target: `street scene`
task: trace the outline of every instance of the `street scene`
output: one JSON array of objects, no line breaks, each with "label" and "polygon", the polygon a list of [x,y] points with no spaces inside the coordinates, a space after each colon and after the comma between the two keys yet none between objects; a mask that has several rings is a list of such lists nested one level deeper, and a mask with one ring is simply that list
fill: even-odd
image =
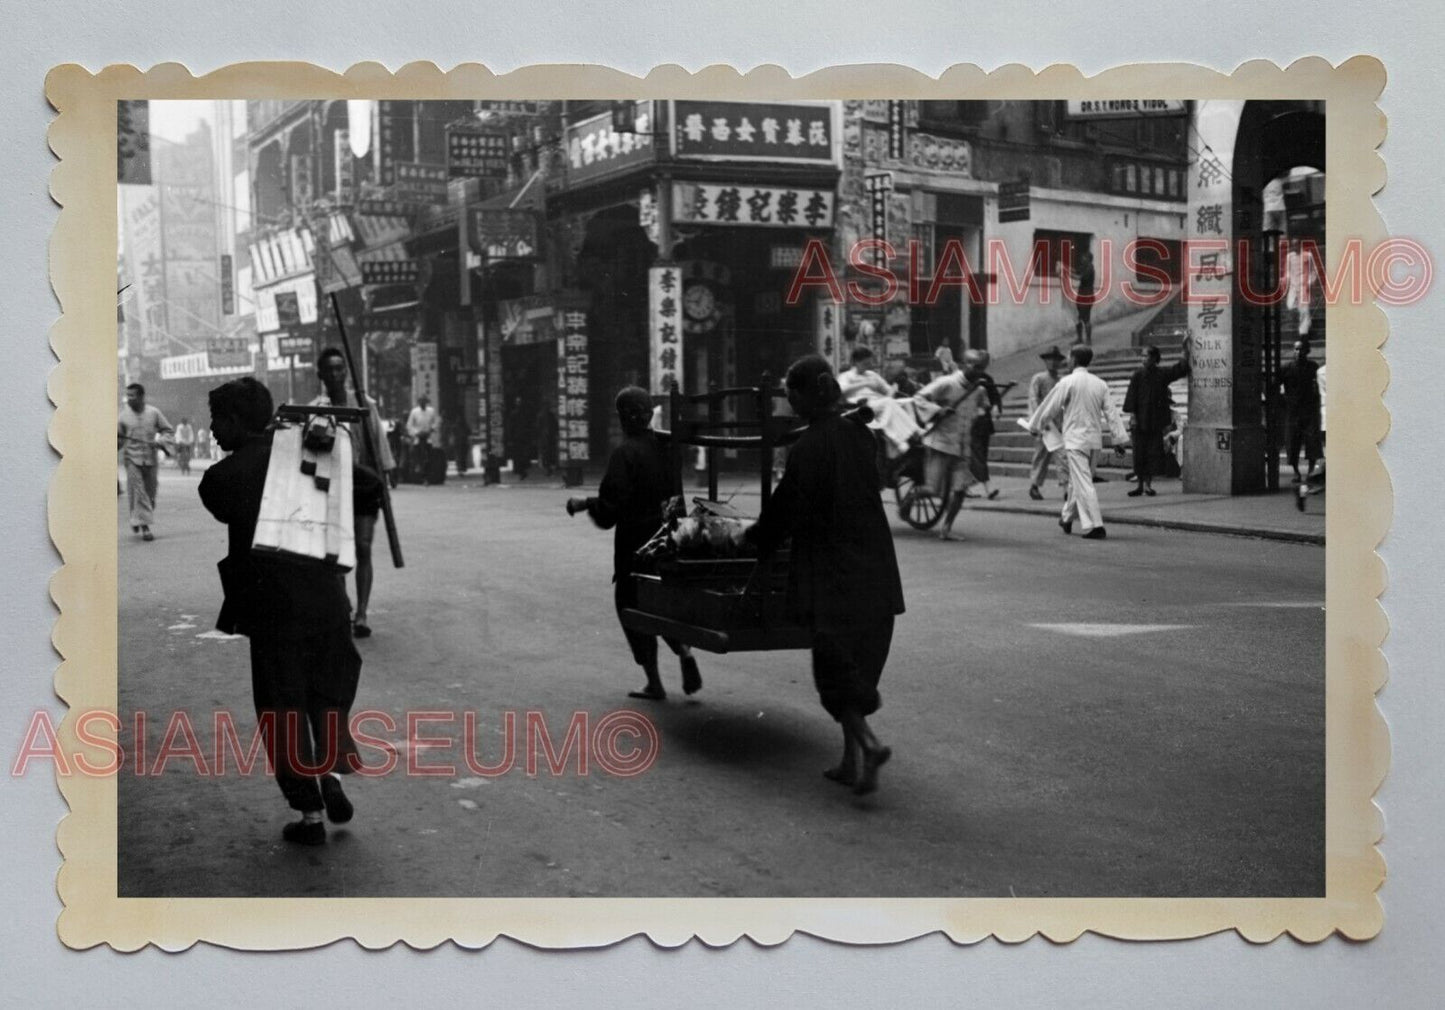
[{"label": "street scene", "polygon": [[1325,886],[1325,514],[1324,103],[1187,101],[1144,97],[1107,101],[223,101],[119,103],[118,243],[119,883],[121,896],[1321,897]]}]

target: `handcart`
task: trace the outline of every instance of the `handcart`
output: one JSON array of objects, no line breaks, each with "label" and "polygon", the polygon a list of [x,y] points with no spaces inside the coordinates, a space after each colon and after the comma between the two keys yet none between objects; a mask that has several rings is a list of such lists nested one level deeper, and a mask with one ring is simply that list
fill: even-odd
[{"label": "handcart", "polygon": [[[753,557],[658,557],[646,571],[626,576],[636,580],[637,606],[621,611],[621,623],[630,630],[665,636],[701,650],[718,653],[808,648],[811,644],[811,630],[790,620],[786,610],[788,555],[782,550],[766,560]],[[793,443],[804,429],[791,418],[774,414],[774,400],[786,397],[765,372],[760,387],[714,388],[702,394],[683,394],[674,386],[667,400],[670,425],[670,464],[680,480],[685,456],[694,447],[706,448],[708,498],[694,500],[701,515],[735,521],[746,518],[729,504],[717,502],[719,457],[725,449],[757,453],[762,507],[771,498],[774,449]],[[751,407],[752,419],[735,419]]]}]

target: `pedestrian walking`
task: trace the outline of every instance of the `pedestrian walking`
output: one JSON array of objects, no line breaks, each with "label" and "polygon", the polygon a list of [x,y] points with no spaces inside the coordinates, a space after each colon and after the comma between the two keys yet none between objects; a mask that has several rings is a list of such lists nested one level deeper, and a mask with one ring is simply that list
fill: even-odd
[{"label": "pedestrian walking", "polygon": [[360,767],[348,725],[362,665],[349,628],[349,608],[342,572],[328,565],[285,560],[279,555],[257,555],[251,550],[271,453],[270,423],[273,407],[268,389],[250,377],[241,377],[210,391],[211,427],[218,445],[232,454],[206,470],[198,489],[203,505],[228,529],[228,553],[219,566],[224,596],[217,630],[249,636],[253,699],[268,763],[288,804],[303,816],[283,828],[282,838],[295,844],[320,845],[327,839],[321,812],[335,824],[350,821],[355,810],[342,789],[339,776]]},{"label": "pedestrian walking", "polygon": [[882,705],[878,687],[892,642],[895,619],[905,608],[892,536],[882,505],[872,437],[865,426],[840,416],[844,403],[838,383],[824,358],[809,355],[791,365],[784,383],[792,409],[808,426],[789,452],[782,480],[747,535],[765,559],[787,540],[791,545],[786,602],[791,618],[810,629],[813,674],[822,707],[842,726],[843,746],[840,762],[823,774],[863,795],[876,790],[879,770],[891,755],[866,721]]},{"label": "pedestrian walking", "polygon": [[118,422],[118,445],[125,463],[130,522],[133,533],[139,534],[145,542],[155,540],[151,529],[158,490],[157,452],[168,452],[166,445],[175,431],[159,409],[146,403],[145,387],[137,382],[126,387],[126,405],[120,412]]},{"label": "pedestrian walking", "polygon": [[969,467],[976,483],[981,485],[984,496],[991,500],[999,497],[999,490],[992,487],[990,477],[989,458],[991,438],[995,431],[995,416],[1002,416],[1002,392],[986,370],[990,360],[989,352],[981,349],[969,349],[964,356],[964,377],[968,382],[979,384],[985,395],[978,408],[977,415],[970,429]]},{"label": "pedestrian walking", "polygon": [[426,471],[436,433],[437,415],[428,396],[422,394],[408,416],[406,430],[411,447],[411,461],[413,465],[413,479],[418,483],[426,483]]},{"label": "pedestrian walking", "polygon": [[353,496],[355,551],[356,606],[352,618],[352,630],[355,638],[371,637],[368,615],[374,577],[372,550],[377,522],[382,506],[382,481],[391,479],[395,463],[383,432],[376,403],[368,396],[363,403],[347,386],[348,369],[342,350],[329,346],[319,355],[316,368],[324,391],[310,402],[314,406],[366,406],[370,411],[366,420],[375,454],[368,447],[358,422],[349,425],[353,450]]},{"label": "pedestrian walking", "polygon": [[[1322,456],[1321,433],[1321,394],[1318,380],[1319,364],[1310,357],[1311,345],[1309,340],[1302,338],[1294,343],[1295,358],[1281,369],[1280,386],[1289,430],[1288,461],[1294,473],[1294,484],[1305,483],[1315,472],[1317,460]],[[1307,472],[1301,477],[1299,466],[1299,458],[1302,447],[1307,461]]]},{"label": "pedestrian walking", "polygon": [[189,475],[191,471],[190,466],[196,443],[196,432],[188,417],[183,417],[175,431],[174,438],[178,468],[181,475]]},{"label": "pedestrian walking", "polygon": [[[569,516],[585,511],[600,529],[614,529],[614,601],[618,613],[637,606],[637,591],[632,575],[636,568],[636,553],[662,526],[664,502],[682,493],[664,441],[651,428],[653,405],[649,392],[633,385],[619,391],[615,402],[624,440],[613,450],[596,497],[571,497],[565,505]],[[623,629],[635,662],[642,667],[647,682],[642,689],[628,693],[631,698],[660,701],[667,697],[659,674],[657,636]],[[695,694],[702,686],[699,668],[689,646],[668,638],[662,639],[679,658],[684,694]]]},{"label": "pedestrian walking", "polygon": [[[1056,427],[1044,429],[1037,438],[1030,464],[1030,476],[1029,497],[1034,500],[1042,500],[1044,496],[1041,489],[1048,476],[1048,471],[1061,447],[1061,438]],[[1059,369],[1065,357],[1055,344],[1040,356],[1045,364],[1045,369],[1031,376],[1028,392],[1028,416],[1032,416],[1059,380]],[[1064,460],[1057,460],[1060,486],[1064,486],[1067,472]]]},{"label": "pedestrian walking", "polygon": [[202,459],[208,461],[212,459],[212,445],[211,434],[208,428],[202,426],[197,429],[196,438],[196,458]]},{"label": "pedestrian walking", "polygon": [[1096,288],[1096,274],[1092,252],[1085,244],[1071,264],[1067,255],[1060,263],[1061,280],[1066,274],[1073,273],[1073,285],[1065,284],[1066,295],[1072,288],[1071,300],[1076,309],[1076,341],[1089,346],[1092,342],[1092,326],[1091,317]]},{"label": "pedestrian walking", "polygon": [[969,382],[962,371],[952,370],[944,373],[922,388],[917,396],[943,408],[932,420],[932,426],[921,438],[926,451],[924,487],[918,492],[930,492],[943,500],[943,514],[939,538],[946,541],[958,539],[952,531],[967,490],[976,480],[970,464],[972,449],[971,429],[987,399],[982,384]]},{"label": "pedestrian walking", "polygon": [[1123,412],[1131,415],[1134,473],[1139,485],[1127,493],[1129,497],[1154,496],[1153,476],[1164,468],[1164,436],[1173,424],[1173,407],[1169,384],[1190,373],[1190,342],[1186,337],[1183,355],[1180,361],[1168,367],[1161,367],[1161,353],[1157,346],[1146,347],[1144,364],[1131,375],[1123,406]]},{"label": "pedestrian walking", "polygon": [[1110,397],[1107,383],[1087,370],[1093,359],[1093,348],[1083,344],[1072,347],[1070,354],[1074,366],[1070,374],[1061,379],[1028,421],[1029,431],[1039,437],[1048,425],[1057,425],[1061,432],[1069,479],[1059,524],[1066,534],[1071,534],[1075,519],[1080,520],[1085,539],[1103,539],[1107,536],[1091,474],[1091,455],[1103,447],[1103,432],[1107,429],[1116,441],[1115,452],[1121,451],[1127,440],[1122,418]]}]

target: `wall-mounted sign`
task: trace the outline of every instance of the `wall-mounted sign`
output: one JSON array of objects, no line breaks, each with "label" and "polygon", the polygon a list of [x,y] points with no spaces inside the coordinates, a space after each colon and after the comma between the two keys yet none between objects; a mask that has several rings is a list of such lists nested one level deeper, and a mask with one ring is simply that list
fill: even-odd
[{"label": "wall-mounted sign", "polygon": [[575,308],[562,309],[562,333],[557,339],[558,415],[559,462],[575,464],[587,462],[590,456],[589,405],[589,339],[586,312]]},{"label": "wall-mounted sign", "polygon": [[290,330],[297,328],[301,323],[298,292],[276,292],[274,299],[277,329]]},{"label": "wall-mounted sign", "polygon": [[821,229],[832,228],[835,194],[830,190],[705,183],[673,182],[673,220],[678,223],[736,225]]},{"label": "wall-mounted sign", "polygon": [[470,212],[469,240],[474,251],[490,259],[514,259],[529,258],[537,255],[539,245],[537,216],[532,210],[501,208],[472,208]]},{"label": "wall-mounted sign", "polygon": [[[870,237],[878,243],[886,243],[888,239],[888,212],[893,186],[893,176],[890,171],[866,175],[865,188],[869,195],[870,207]],[[887,261],[886,249],[880,245],[872,248],[872,260],[879,265],[885,265]]]},{"label": "wall-mounted sign", "polygon": [[221,254],[220,259],[220,268],[219,273],[220,285],[221,310],[223,315],[235,315],[235,291],[233,271],[233,260],[231,254]]},{"label": "wall-mounted sign", "polygon": [[905,155],[906,125],[905,103],[900,100],[888,100],[888,157],[893,160],[902,160]]},{"label": "wall-mounted sign", "polygon": [[173,379],[242,374],[251,371],[252,365],[249,355],[242,366],[224,366],[213,363],[209,357],[209,352],[202,351],[189,354],[161,358],[159,372],[160,378],[168,380]]},{"label": "wall-mounted sign", "polygon": [[364,199],[358,202],[357,211],[359,215],[382,217],[393,217],[404,216],[410,213],[413,209],[411,205],[395,200]]},{"label": "wall-mounted sign", "polygon": [[376,313],[365,313],[361,315],[359,322],[362,330],[366,332],[398,332],[411,333],[415,328],[419,319],[414,310],[403,309],[394,312]]},{"label": "wall-mounted sign", "polygon": [[242,367],[249,370],[253,364],[248,339],[212,338],[207,345],[207,352],[209,363],[212,367]]},{"label": "wall-mounted sign", "polygon": [[506,176],[509,166],[511,150],[510,138],[506,132],[477,126],[455,125],[447,128],[447,172],[451,178],[502,178]]},{"label": "wall-mounted sign", "polygon": [[412,162],[398,162],[395,166],[394,187],[393,191],[396,199],[404,203],[445,204],[448,198],[448,171],[447,166]]},{"label": "wall-mounted sign", "polygon": [[836,146],[836,103],[770,103],[674,100],[672,106],[672,150],[677,157],[702,159],[836,164],[839,151]]},{"label": "wall-mounted sign", "polygon": [[309,360],[317,354],[314,338],[310,335],[290,333],[277,336],[277,354],[284,356],[296,356]]},{"label": "wall-mounted sign", "polygon": [[1184,100],[1176,99],[1103,99],[1067,100],[1066,117],[1073,119],[1135,118],[1142,116],[1177,115],[1185,111]]},{"label": "wall-mounted sign", "polygon": [[602,113],[568,126],[564,135],[567,164],[566,180],[570,187],[654,161],[656,149],[653,136],[654,119],[650,100],[635,103],[633,118],[635,132],[619,133],[615,129],[611,112]]},{"label": "wall-mounted sign", "polygon": [[439,384],[438,349],[436,342],[419,342],[412,345],[411,352],[411,372],[412,398],[414,403],[423,395],[427,396],[431,404],[435,405],[439,403]]},{"label": "wall-mounted sign", "polygon": [[419,278],[419,264],[416,260],[404,259],[402,260],[390,260],[370,261],[360,264],[363,283],[368,285],[385,284],[414,284]]},{"label": "wall-mounted sign", "polygon": [[1001,183],[999,187],[998,218],[1000,223],[1026,221],[1030,219],[1030,182],[1027,178],[1016,181]]},{"label": "wall-mounted sign", "polygon": [[649,388],[656,395],[669,393],[674,383],[681,389],[685,389],[685,376],[682,338],[683,334],[682,306],[683,284],[681,268],[675,266],[652,267],[649,272],[650,365],[649,374]]}]

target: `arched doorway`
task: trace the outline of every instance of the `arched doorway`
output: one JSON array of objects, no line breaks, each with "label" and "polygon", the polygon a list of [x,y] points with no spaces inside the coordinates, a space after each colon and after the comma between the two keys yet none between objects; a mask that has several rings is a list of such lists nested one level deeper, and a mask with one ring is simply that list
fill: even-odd
[{"label": "arched doorway", "polygon": [[1236,383],[1258,376],[1252,396],[1259,407],[1264,437],[1259,487],[1272,492],[1280,487],[1280,452],[1289,439],[1279,391],[1281,371],[1295,341],[1302,337],[1319,348],[1316,357],[1323,357],[1324,312],[1312,250],[1317,250],[1322,264],[1325,241],[1323,181],[1326,164],[1326,125],[1323,102],[1254,101],[1244,103],[1235,144],[1232,175],[1235,216],[1235,244],[1249,243],[1250,290],[1271,294],[1265,305],[1238,292],[1233,300],[1234,331],[1239,335],[1241,366],[1255,360],[1257,369],[1235,368]]}]

